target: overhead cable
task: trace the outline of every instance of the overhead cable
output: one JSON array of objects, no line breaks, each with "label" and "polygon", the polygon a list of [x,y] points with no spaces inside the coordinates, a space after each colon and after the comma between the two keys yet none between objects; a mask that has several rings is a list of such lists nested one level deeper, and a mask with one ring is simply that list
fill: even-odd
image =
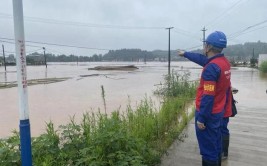
[{"label": "overhead cable", "polygon": [[216,17],[207,24],[206,23],[206,27],[208,27],[213,25],[218,22],[216,21],[218,20],[228,13],[229,14],[233,8],[234,8],[240,4],[242,4],[240,3],[244,0],[238,0],[238,1],[225,10],[218,16]]},{"label": "overhead cable", "polygon": [[198,45],[187,48],[184,50],[191,50],[204,46],[202,44],[200,45]]},{"label": "overhead cable", "polygon": [[[68,45],[64,44],[50,43],[45,42],[33,41],[25,41],[26,43],[29,42],[27,43],[32,43],[46,45],[58,46],[63,47],[77,48],[82,49],[97,50],[109,50],[111,49],[99,48],[95,48],[83,46]],[[8,38],[4,38],[0,37],[0,41],[8,43],[10,43],[14,44],[14,42],[8,42],[10,41],[14,41],[14,39]],[[3,41],[5,40],[10,40],[8,41]]]},{"label": "overhead cable", "polygon": [[248,31],[250,32],[260,29],[264,28],[266,26],[262,27],[261,27],[257,29],[252,30],[252,29],[263,24],[267,23],[267,20],[263,20],[265,21],[262,21],[253,25],[247,27],[242,30],[235,32],[229,35],[229,37],[230,39],[235,38],[241,35],[246,33],[246,31],[250,30],[252,31]]},{"label": "overhead cable", "polygon": [[[72,26],[90,27],[93,28],[103,28],[120,29],[130,29],[135,30],[133,29],[139,30],[144,29],[142,30],[149,29],[147,30],[156,29],[165,29],[165,27],[147,26],[133,26],[117,25],[99,24],[92,23],[88,23],[72,21],[64,21],[60,20],[43,18],[35,17],[31,17],[25,16],[25,21],[42,23],[51,24],[67,25]],[[12,19],[13,17],[14,16],[4,13],[0,13],[0,17],[3,16],[1,17]]]},{"label": "overhead cable", "polygon": [[199,39],[193,35],[191,34],[187,34],[181,31],[180,32],[175,30],[171,30],[175,33],[180,34],[190,38],[192,38],[198,41],[200,41],[200,39]]}]

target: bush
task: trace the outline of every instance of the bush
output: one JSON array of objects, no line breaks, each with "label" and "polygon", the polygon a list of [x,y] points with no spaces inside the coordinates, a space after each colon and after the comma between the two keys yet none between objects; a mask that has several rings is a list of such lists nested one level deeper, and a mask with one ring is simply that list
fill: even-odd
[{"label": "bush", "polygon": [[155,94],[161,95],[165,97],[181,97],[186,98],[194,96],[196,89],[196,82],[191,82],[188,80],[190,76],[190,73],[188,72],[182,73],[184,74],[179,74],[174,71],[172,71],[170,75],[166,75],[164,84],[159,89],[155,91]]},{"label": "bush", "polygon": [[261,63],[260,66],[260,71],[264,72],[262,73],[267,73],[267,61],[265,61]]},{"label": "bush", "polygon": [[21,165],[20,156],[20,148],[19,150],[20,143],[19,134],[17,131],[13,131],[13,135],[7,139],[0,139],[0,165],[7,166],[17,166]]}]

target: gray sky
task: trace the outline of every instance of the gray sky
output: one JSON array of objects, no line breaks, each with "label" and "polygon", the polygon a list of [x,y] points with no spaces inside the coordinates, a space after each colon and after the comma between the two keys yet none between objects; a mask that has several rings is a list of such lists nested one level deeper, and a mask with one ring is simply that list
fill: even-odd
[{"label": "gray sky", "polygon": [[[254,27],[248,29],[241,35],[230,40],[228,44],[238,44],[246,42],[253,42],[260,40],[267,43],[267,12],[266,8],[267,4],[267,0],[181,0],[23,0],[24,6],[24,16],[25,36],[26,40],[50,43],[81,46],[93,48],[115,49],[128,48],[139,48],[145,50],[154,50],[156,49],[167,50],[168,46],[168,31],[163,27],[175,27],[171,32],[171,49],[184,49],[196,46],[202,44],[202,29],[205,25],[208,29],[207,34],[213,31],[218,30],[223,31],[228,37],[235,32],[241,31],[252,25],[266,21],[266,22]],[[12,0],[0,0],[1,9],[0,14],[0,38],[14,38],[13,21],[12,17],[13,13]],[[94,53],[105,53],[108,51],[79,49],[75,48],[59,47],[27,43],[32,45],[45,46],[48,52],[71,54],[86,55],[90,56]],[[6,51],[14,52],[14,48],[13,44],[4,43],[0,41],[1,44],[5,44]],[[26,51],[29,52],[39,49],[36,47],[26,47]],[[162,29],[150,29],[155,28],[162,27]],[[151,27],[146,30],[145,27]]]}]

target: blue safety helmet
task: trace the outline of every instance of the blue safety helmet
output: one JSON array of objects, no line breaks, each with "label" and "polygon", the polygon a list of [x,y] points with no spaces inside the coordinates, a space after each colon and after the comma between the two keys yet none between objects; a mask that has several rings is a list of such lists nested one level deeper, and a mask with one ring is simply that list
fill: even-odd
[{"label": "blue safety helmet", "polygon": [[212,33],[207,37],[205,42],[207,43],[205,44],[211,45],[218,48],[226,48],[227,44],[227,40],[225,35],[224,33],[219,31],[216,31]]}]

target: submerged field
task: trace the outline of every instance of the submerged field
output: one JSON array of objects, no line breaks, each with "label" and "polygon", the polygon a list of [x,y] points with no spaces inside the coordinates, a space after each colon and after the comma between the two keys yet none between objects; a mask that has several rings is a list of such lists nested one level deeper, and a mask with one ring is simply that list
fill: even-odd
[{"label": "submerged field", "polygon": [[[34,165],[93,165],[97,166],[104,165],[154,165],[160,162],[160,157],[167,149],[173,140],[177,138],[192,116],[192,111],[187,111],[194,95],[195,91],[195,83],[188,82],[188,75],[181,76],[173,73],[171,77],[166,77],[164,85],[155,92],[161,96],[163,102],[158,110],[149,98],[145,98],[134,108],[128,104],[125,111],[116,110],[109,115],[105,113],[84,113],[81,121],[77,122],[73,116],[67,124],[59,126],[59,128],[55,128],[52,122],[47,122],[46,132],[37,137],[32,138],[32,145],[33,161]],[[17,132],[14,132],[13,136],[0,141],[0,157],[1,165],[20,165],[19,136]],[[104,87],[102,89],[102,102],[106,110],[105,92]]]}]

